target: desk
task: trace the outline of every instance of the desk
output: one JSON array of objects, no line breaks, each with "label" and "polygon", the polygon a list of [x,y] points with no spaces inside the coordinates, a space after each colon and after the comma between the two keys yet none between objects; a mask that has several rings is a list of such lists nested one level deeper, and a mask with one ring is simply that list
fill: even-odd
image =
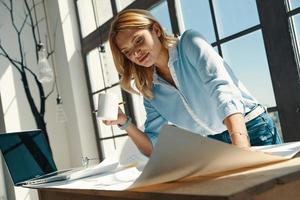
[{"label": "desk", "polygon": [[154,200],[200,200],[204,199],[208,200],[213,199],[223,200],[227,199],[234,200],[241,199],[246,200],[248,199],[259,200],[263,199],[267,200],[300,199],[300,157],[298,157],[290,160],[274,164],[242,169],[213,175],[214,176],[196,177],[187,179],[179,180],[175,182],[166,183],[124,191],[87,190],[61,189],[39,189],[38,191],[40,200],[113,200],[127,200],[131,199]]}]

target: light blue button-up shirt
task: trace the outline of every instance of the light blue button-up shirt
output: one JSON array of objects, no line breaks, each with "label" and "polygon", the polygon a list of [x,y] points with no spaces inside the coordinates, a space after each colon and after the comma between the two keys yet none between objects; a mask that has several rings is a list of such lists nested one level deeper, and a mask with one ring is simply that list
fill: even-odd
[{"label": "light blue button-up shirt", "polygon": [[235,113],[245,113],[249,111],[258,104],[256,99],[252,96],[234,74],[228,65],[203,38],[198,32],[191,30],[186,30],[175,47],[169,49],[169,58],[168,65],[173,79],[177,88],[167,82],[154,71],[153,80],[153,89],[154,99],[148,99],[144,98],[144,104],[147,115],[145,123],[145,132],[155,145],[159,132],[164,124],[171,123],[179,127],[204,136],[211,134],[221,133],[227,129],[223,122],[226,117]]}]

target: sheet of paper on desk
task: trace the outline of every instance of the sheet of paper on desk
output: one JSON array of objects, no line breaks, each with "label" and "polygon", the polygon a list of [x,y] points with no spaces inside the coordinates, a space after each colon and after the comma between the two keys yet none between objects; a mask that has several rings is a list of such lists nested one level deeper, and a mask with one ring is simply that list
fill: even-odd
[{"label": "sheet of paper on desk", "polygon": [[87,167],[86,168],[82,168],[73,172],[72,171],[68,172],[68,176],[67,180],[74,180],[83,178],[91,176],[98,174],[104,173],[116,169],[118,165],[119,164],[117,160],[108,160],[108,159],[96,165]]},{"label": "sheet of paper on desk", "polygon": [[274,155],[283,157],[288,159],[293,157],[298,153],[299,153],[300,146],[300,142],[298,141],[296,142],[292,142],[275,145],[260,146],[256,147],[251,147],[253,148],[251,149],[258,150]]},{"label": "sheet of paper on desk", "polygon": [[[148,162],[141,173],[135,166],[131,166],[127,162],[125,166],[120,166],[115,170],[110,172],[86,178],[71,182],[59,182],[38,186],[41,187],[69,188],[87,189],[112,190],[123,190],[171,181],[187,177],[198,176],[204,176],[216,173],[273,162],[286,160],[294,156],[300,149],[300,142],[295,142],[278,145],[274,145],[262,147],[254,147],[257,149],[268,152],[268,154],[258,151],[250,151],[241,149],[232,145],[227,144],[211,139],[171,126],[166,126],[162,129],[153,153]],[[127,153],[127,160],[133,160],[128,158],[137,157],[134,151]]]},{"label": "sheet of paper on desk", "polygon": [[118,168],[113,171],[105,173],[76,180],[72,181],[64,181],[54,182],[43,184],[28,186],[27,187],[38,189],[39,188],[53,188],[76,189],[87,189],[110,190],[124,190],[130,187],[132,184],[137,178],[141,173],[136,167],[129,167],[119,166]]},{"label": "sheet of paper on desk", "polygon": [[162,130],[153,153],[148,163],[144,168],[143,172],[130,188],[138,187],[165,182],[176,180],[186,177],[199,176],[203,176],[215,173],[227,171],[240,168],[252,166],[284,160],[293,157],[300,149],[300,142],[289,143],[277,146],[269,146],[261,149],[266,152],[267,150],[268,154],[260,152],[243,150],[243,149],[211,139],[171,126],[165,126]]}]

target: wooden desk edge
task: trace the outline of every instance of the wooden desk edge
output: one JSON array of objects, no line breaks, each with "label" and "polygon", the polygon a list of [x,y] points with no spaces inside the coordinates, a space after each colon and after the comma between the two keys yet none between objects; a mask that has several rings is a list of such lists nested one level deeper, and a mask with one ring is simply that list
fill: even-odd
[{"label": "wooden desk edge", "polygon": [[[170,193],[158,191],[150,191],[151,186],[147,187],[148,189],[144,191],[139,189],[137,190],[113,191],[105,190],[81,189],[62,189],[50,188],[38,189],[39,196],[40,200],[49,200],[54,198],[58,200],[61,195],[63,200],[68,198],[76,200],[76,196],[83,200],[90,200],[102,197],[102,200],[109,199],[142,199],[146,200],[155,199],[159,200],[166,199],[178,200],[189,199],[228,199],[232,200],[237,199],[263,199],[264,194],[269,192],[270,190],[272,195],[283,197],[283,193],[276,192],[276,188],[295,187],[300,187],[300,167],[298,168],[299,165],[291,166],[298,169],[297,170],[287,174],[284,174],[273,179],[265,181],[241,191],[239,191],[227,196],[207,195],[201,195],[178,193]],[[173,184],[171,183],[155,185],[156,189],[161,186],[163,187],[168,184]],[[287,189],[281,189],[278,191],[287,191]],[[285,166],[288,168],[290,166]],[[300,190],[299,195],[300,197]]]}]

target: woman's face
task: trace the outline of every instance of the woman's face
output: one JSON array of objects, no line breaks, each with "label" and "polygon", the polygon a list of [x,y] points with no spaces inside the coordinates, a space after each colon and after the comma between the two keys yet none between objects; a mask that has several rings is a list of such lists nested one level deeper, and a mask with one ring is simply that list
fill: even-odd
[{"label": "woman's face", "polygon": [[161,32],[157,24],[154,24],[152,30],[146,29],[129,29],[118,32],[116,36],[116,44],[120,50],[128,59],[137,64],[141,66],[147,67],[151,67],[152,65],[156,63],[159,58],[160,52],[162,47],[161,43],[159,39]]}]

